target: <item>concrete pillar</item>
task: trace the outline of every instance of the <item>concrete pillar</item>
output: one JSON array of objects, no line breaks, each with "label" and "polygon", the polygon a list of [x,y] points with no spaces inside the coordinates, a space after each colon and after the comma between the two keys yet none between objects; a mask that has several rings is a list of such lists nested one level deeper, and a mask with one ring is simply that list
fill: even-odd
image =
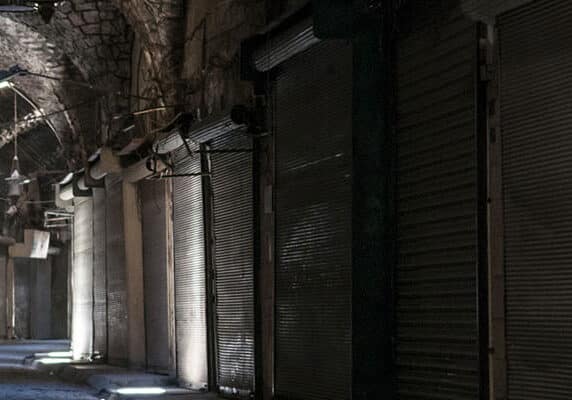
[{"label": "concrete pillar", "polygon": [[143,251],[142,246],[142,230],[141,217],[139,211],[139,201],[137,184],[124,179],[123,184],[123,207],[126,269],[128,308],[128,352],[129,366],[137,369],[146,367],[146,359],[144,305]]}]

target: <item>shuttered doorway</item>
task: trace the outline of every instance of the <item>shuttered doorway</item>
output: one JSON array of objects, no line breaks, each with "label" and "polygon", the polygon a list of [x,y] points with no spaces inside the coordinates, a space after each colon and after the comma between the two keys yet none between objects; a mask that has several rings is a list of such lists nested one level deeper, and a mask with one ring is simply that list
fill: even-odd
[{"label": "shuttered doorway", "polygon": [[93,308],[94,328],[94,352],[105,356],[107,352],[107,279],[106,256],[106,202],[105,198],[106,194],[105,189],[101,188],[93,188],[93,236],[94,240],[93,247],[93,290],[94,304]]},{"label": "shuttered doorway", "polygon": [[31,267],[29,259],[21,258],[14,258],[14,279],[15,317],[15,334],[17,339],[30,339],[31,296],[30,290],[31,278]]},{"label": "shuttered doorway", "polygon": [[572,49],[570,45],[572,37],[572,3],[563,0],[553,1],[539,0],[505,14],[498,20],[501,72],[502,175],[503,180],[505,243],[506,336],[508,367],[508,400],[569,400],[572,387],[572,269],[570,262],[572,251],[572,135]]},{"label": "shuttered doorway", "polygon": [[[216,340],[217,362],[217,386],[221,392],[249,397],[254,391],[254,259],[253,171],[252,152],[247,150],[252,148],[252,142],[246,133],[235,131],[211,142],[209,147],[215,152],[210,156],[212,173],[212,185],[214,205],[214,257],[216,293]],[[225,153],[219,151],[239,151]]]},{"label": "shuttered doorway", "polygon": [[478,400],[480,383],[477,266],[478,261],[477,234],[477,178],[476,107],[477,25],[461,15],[460,11],[434,6],[445,2],[418,2],[410,2],[410,8],[405,9],[400,35],[397,41],[396,79],[397,89],[397,160],[398,264],[396,270],[396,353],[398,398],[402,400]]},{"label": "shuttered doorway", "polygon": [[128,361],[128,323],[125,248],[123,221],[123,199],[122,180],[120,175],[109,175],[105,178],[106,182],[106,229],[107,295],[108,307],[107,311],[108,323],[108,360],[111,365],[126,365]]},{"label": "shuttered doorway", "polygon": [[74,203],[73,248],[73,259],[71,272],[72,286],[72,346],[74,359],[87,358],[91,356],[93,345],[93,200],[89,197],[75,198]]},{"label": "shuttered doorway", "polygon": [[166,180],[148,180],[139,184],[139,193],[141,205],[143,240],[144,305],[145,309],[146,344],[147,368],[150,372],[168,373],[170,364],[169,341],[169,315],[167,289],[168,285],[167,278],[168,259],[167,254],[167,217]]},{"label": "shuttered doorway", "polygon": [[[206,303],[207,305],[204,225],[202,187],[202,180],[200,176],[173,178],[173,227],[175,274],[175,308],[176,330],[177,374],[182,385],[197,389],[203,389],[208,386],[207,327]],[[175,174],[201,173],[201,161],[198,155],[190,157],[183,145],[175,154]]]},{"label": "shuttered doorway", "polygon": [[318,44],[277,67],[273,90],[276,160],[276,390],[276,399],[300,400],[304,399],[345,400],[351,398],[351,244],[352,182],[351,178],[352,128],[352,56],[351,45],[344,41],[332,41]]}]

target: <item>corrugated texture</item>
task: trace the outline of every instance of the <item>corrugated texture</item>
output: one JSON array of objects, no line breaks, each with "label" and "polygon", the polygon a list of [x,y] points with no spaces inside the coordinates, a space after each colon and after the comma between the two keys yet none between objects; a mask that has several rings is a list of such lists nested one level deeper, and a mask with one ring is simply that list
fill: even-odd
[{"label": "corrugated texture", "polygon": [[107,279],[108,346],[108,359],[111,365],[126,365],[128,360],[128,326],[127,291],[125,253],[122,188],[121,176],[109,175],[106,178],[106,249]]},{"label": "corrugated texture", "polygon": [[255,67],[259,71],[268,71],[271,69],[315,45],[321,41],[315,36],[311,18],[277,35],[266,39],[262,43],[254,52],[252,61]]},{"label": "corrugated texture", "polygon": [[274,86],[276,163],[276,399],[305,399],[343,400],[351,398],[351,242],[352,184],[351,177],[352,53],[350,44],[340,41],[323,43],[281,65]]},{"label": "corrugated texture", "polygon": [[52,298],[51,302],[52,308],[51,312],[52,314],[51,322],[52,326],[52,336],[56,339],[64,339],[68,338],[68,301],[69,257],[70,246],[69,242],[62,245],[60,254],[53,257],[52,268]]},{"label": "corrugated texture", "polygon": [[93,345],[93,202],[91,198],[75,198],[73,242],[74,248],[72,267],[72,347],[75,360],[91,356]]},{"label": "corrugated texture", "polygon": [[572,270],[569,265],[572,251],[572,137],[569,132],[572,125],[572,50],[568,45],[572,36],[572,2],[547,0],[535,2],[507,14],[499,20],[501,75],[501,108],[503,159],[503,182],[505,222],[506,330],[508,366],[508,388],[510,400],[569,400],[572,387]]},{"label": "corrugated texture", "polygon": [[141,206],[143,241],[143,261],[145,310],[147,369],[152,372],[168,373],[170,356],[169,350],[168,323],[167,266],[167,250],[166,181],[160,180],[158,181],[143,181],[139,186],[139,191]]},{"label": "corrugated texture", "polygon": [[94,288],[94,306],[93,310],[94,326],[94,351],[104,355],[107,353],[107,281],[106,254],[106,214],[105,189],[93,188],[93,195],[94,208],[93,215],[93,236],[94,240],[93,269],[94,276],[93,280]]},{"label": "corrugated texture", "polygon": [[15,334],[18,339],[30,339],[30,306],[31,297],[30,293],[31,269],[29,259],[15,258],[14,261],[14,276],[15,306]]},{"label": "corrugated texture", "polygon": [[51,262],[47,260],[31,260],[31,278],[31,331],[31,335],[32,339],[48,339],[52,338],[51,327]]},{"label": "corrugated texture", "polygon": [[7,297],[7,287],[6,283],[7,263],[6,250],[0,248],[0,339],[4,338],[6,337],[7,319],[7,305],[6,301]]},{"label": "corrugated texture", "polygon": [[[177,342],[177,372],[181,384],[198,389],[207,387],[208,383],[206,298],[206,276],[204,224],[202,190],[202,181],[200,177],[182,177],[173,179],[173,197],[174,215],[173,219],[174,239],[176,328]],[[186,150],[183,146],[177,153],[175,173],[179,174],[190,173],[199,173],[201,169],[200,158],[197,154],[194,158],[187,157]]]},{"label": "corrugated texture", "polygon": [[[217,384],[223,393],[238,390],[240,394],[248,395],[254,391],[254,282],[253,169],[252,152],[249,153],[215,153],[211,155],[212,183],[214,202],[214,218],[215,252],[214,256],[216,291],[216,312]],[[236,149],[252,149],[251,139],[245,133],[233,132],[210,143],[213,150]]]},{"label": "corrugated texture", "polygon": [[445,11],[437,15],[427,15],[414,9],[408,22],[411,32],[398,38],[397,45],[397,133],[398,155],[397,197],[398,207],[398,263],[396,271],[396,352],[398,395],[400,400],[475,400],[479,398],[479,361],[477,291],[477,200],[475,72],[477,65],[477,32],[475,24],[461,16],[458,11]]}]

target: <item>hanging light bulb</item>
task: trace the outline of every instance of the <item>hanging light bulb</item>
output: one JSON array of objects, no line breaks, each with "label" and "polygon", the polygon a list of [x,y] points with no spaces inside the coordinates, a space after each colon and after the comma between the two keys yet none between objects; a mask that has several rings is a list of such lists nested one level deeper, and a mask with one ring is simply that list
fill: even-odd
[{"label": "hanging light bulb", "polygon": [[21,196],[22,192],[22,185],[30,182],[30,180],[20,172],[20,167],[18,153],[18,134],[17,127],[18,120],[17,97],[18,96],[16,91],[14,91],[14,156],[12,160],[11,172],[9,177],[4,179],[9,182],[8,197],[17,197]]}]

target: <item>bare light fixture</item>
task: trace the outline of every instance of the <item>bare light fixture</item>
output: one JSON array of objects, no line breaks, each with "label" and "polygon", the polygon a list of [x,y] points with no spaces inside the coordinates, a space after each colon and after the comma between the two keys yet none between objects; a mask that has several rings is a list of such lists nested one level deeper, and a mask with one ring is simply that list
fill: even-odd
[{"label": "bare light fixture", "polygon": [[17,106],[18,94],[14,91],[14,131],[13,135],[14,149],[14,157],[12,161],[12,164],[10,176],[4,179],[9,182],[9,186],[8,197],[18,197],[22,194],[22,190],[21,186],[26,184],[30,182],[29,178],[21,174],[20,169],[18,153],[18,110]]},{"label": "bare light fixture", "polygon": [[39,14],[44,21],[44,22],[49,23],[55,12],[57,2],[52,0],[37,0],[33,1],[21,0],[0,0],[0,13],[18,13],[35,12]]}]

